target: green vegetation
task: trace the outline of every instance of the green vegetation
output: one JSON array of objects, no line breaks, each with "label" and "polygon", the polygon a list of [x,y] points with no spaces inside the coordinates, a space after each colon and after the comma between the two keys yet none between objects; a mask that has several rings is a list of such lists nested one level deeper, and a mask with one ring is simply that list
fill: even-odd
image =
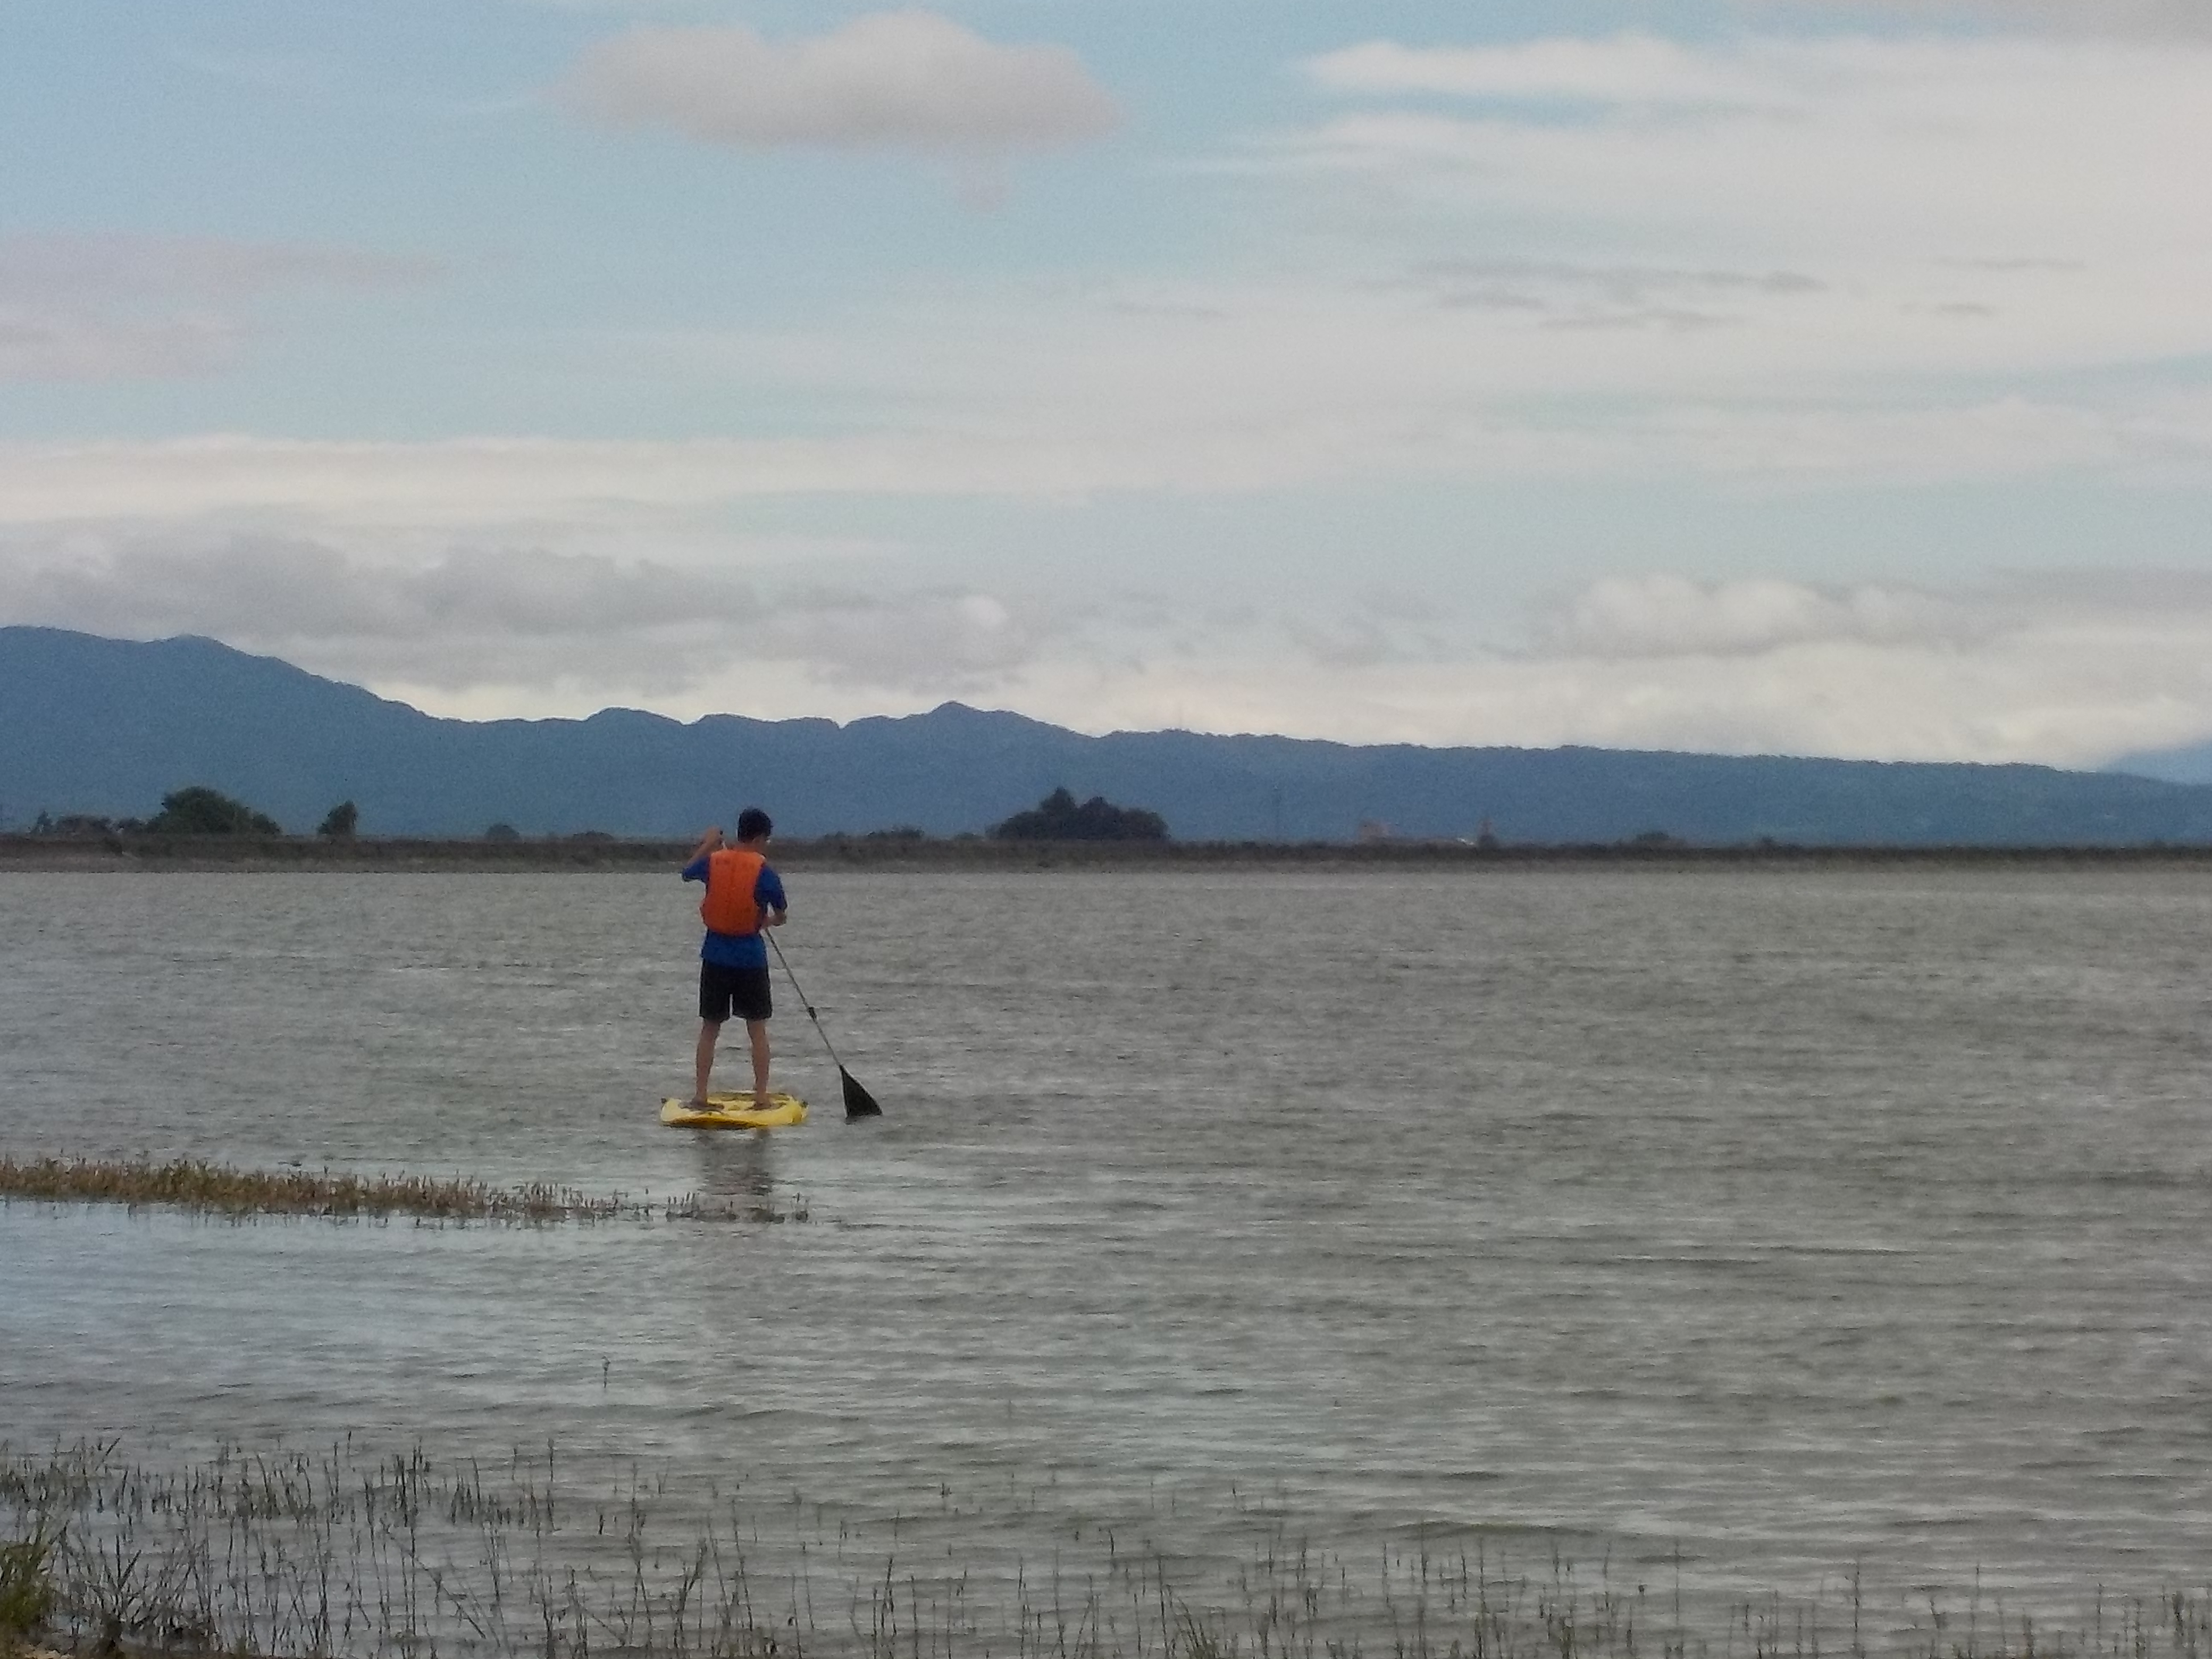
[{"label": "green vegetation", "polygon": [[0,1544],[0,1659],[17,1652],[44,1629],[54,1613],[58,1597],[51,1569],[58,1542],[41,1517],[12,1541]]},{"label": "green vegetation", "polygon": [[163,796],[161,811],[143,827],[151,833],[169,836],[277,836],[283,833],[277,822],[244,804],[204,786],[191,786]]},{"label": "green vegetation", "polygon": [[1065,787],[1054,789],[1036,808],[1013,815],[991,828],[990,836],[1001,841],[1164,842],[1168,839],[1167,825],[1160,815],[1145,809],[1117,807],[1097,795],[1079,805]]},{"label": "green vegetation", "polygon": [[364,1176],[327,1171],[258,1171],[185,1158],[162,1164],[52,1158],[21,1161],[0,1156],[0,1201],[94,1202],[169,1207],[234,1218],[275,1214],[362,1218],[401,1216],[441,1220],[543,1224],[626,1218],[721,1219],[771,1222],[808,1219],[804,1204],[785,1209],[765,1200],[734,1206],[694,1195],[655,1203],[617,1194],[604,1197],[543,1185],[501,1189],[464,1179],[439,1180],[416,1176]]},{"label": "green vegetation", "polygon": [[[2029,1619],[1971,1588],[1950,1595],[1917,1581],[1878,1595],[1847,1572],[1807,1596],[1684,1592],[1679,1562],[1586,1571],[1555,1553],[1524,1570],[1470,1525],[1453,1548],[1441,1532],[1343,1554],[1296,1540],[1256,1518],[1231,1553],[1182,1559],[1094,1524],[1061,1535],[1024,1527],[1030,1560],[1007,1548],[999,1500],[940,1485],[920,1510],[881,1521],[792,1492],[778,1500],[710,1492],[698,1521],[670,1520],[680,1500],[661,1478],[632,1469],[602,1489],[585,1489],[553,1443],[489,1462],[372,1451],[353,1437],[324,1452],[229,1450],[179,1468],[130,1463],[108,1443],[42,1454],[0,1450],[0,1523],[40,1540],[45,1627],[78,1650],[426,1659],[432,1654],[541,1659],[804,1659],[807,1653],[944,1659],[2203,1659],[2212,1648],[2212,1595],[2201,1589],[2133,1598],[2100,1591],[2070,1626]],[[1141,1530],[1173,1530],[1170,1506]]]},{"label": "green vegetation", "polygon": [[356,833],[359,815],[356,805],[349,799],[333,806],[318,828],[317,835],[330,839],[351,840]]}]

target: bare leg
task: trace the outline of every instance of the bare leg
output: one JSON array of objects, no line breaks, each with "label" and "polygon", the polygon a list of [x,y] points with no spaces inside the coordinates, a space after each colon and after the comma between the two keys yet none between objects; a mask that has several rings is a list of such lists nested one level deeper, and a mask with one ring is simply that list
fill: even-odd
[{"label": "bare leg", "polygon": [[770,1064],[770,1044],[768,1023],[763,1020],[747,1020],[746,1027],[750,1049],[754,1099],[757,1106],[764,1109],[769,1104],[768,1086]]},{"label": "bare leg", "polygon": [[697,1042],[696,1059],[694,1103],[702,1109],[708,1104],[709,1082],[720,1029],[720,1022],[702,1020]]}]

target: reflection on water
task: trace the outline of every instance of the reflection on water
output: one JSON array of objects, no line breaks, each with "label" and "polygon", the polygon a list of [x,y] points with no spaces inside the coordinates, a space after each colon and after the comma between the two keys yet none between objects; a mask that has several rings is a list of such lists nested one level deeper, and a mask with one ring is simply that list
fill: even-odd
[{"label": "reflection on water", "polygon": [[702,1194],[733,1200],[738,1208],[761,1208],[770,1205],[776,1194],[776,1183],[771,1133],[696,1133],[696,1154],[699,1169],[697,1188]]},{"label": "reflection on water", "polygon": [[[340,1437],[490,1457],[553,1438],[587,1481],[659,1470],[659,1515],[678,1529],[736,1492],[799,1497],[805,1527],[981,1565],[1145,1539],[1225,1583],[1275,1534],[1366,1560],[1389,1549],[1571,1547],[1700,1589],[1810,1588],[1862,1565],[1870,1589],[1974,1583],[2015,1604],[2191,1579],[2212,1541],[2212,1143],[2201,968],[2212,889],[2188,872],[794,874],[793,962],[887,1117],[756,1136],[669,1132],[654,1113],[690,1076],[694,924],[673,877],[10,876],[0,880],[0,1148],[397,1169],[655,1195],[694,1191],[784,1223],[512,1230],[276,1222],[237,1227],[112,1212],[0,1207],[0,1431],[21,1444],[112,1433],[143,1456]],[[778,1084],[834,1102],[836,1073],[787,1030]]]}]

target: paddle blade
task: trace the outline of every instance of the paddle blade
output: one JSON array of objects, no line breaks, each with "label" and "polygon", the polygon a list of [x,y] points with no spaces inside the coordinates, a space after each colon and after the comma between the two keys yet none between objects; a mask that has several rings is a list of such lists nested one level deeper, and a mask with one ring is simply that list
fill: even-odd
[{"label": "paddle blade", "polygon": [[867,1090],[841,1065],[839,1070],[842,1082],[843,1099],[848,1120],[883,1115],[882,1109]]}]

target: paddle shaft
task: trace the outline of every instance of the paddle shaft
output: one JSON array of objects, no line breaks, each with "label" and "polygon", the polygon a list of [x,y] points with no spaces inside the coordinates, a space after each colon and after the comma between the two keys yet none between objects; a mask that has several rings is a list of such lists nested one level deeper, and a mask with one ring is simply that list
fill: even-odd
[{"label": "paddle shaft", "polygon": [[830,1057],[842,1073],[844,1067],[819,1019],[818,1015],[798,981],[773,933],[763,929],[763,933],[793,988]]}]

